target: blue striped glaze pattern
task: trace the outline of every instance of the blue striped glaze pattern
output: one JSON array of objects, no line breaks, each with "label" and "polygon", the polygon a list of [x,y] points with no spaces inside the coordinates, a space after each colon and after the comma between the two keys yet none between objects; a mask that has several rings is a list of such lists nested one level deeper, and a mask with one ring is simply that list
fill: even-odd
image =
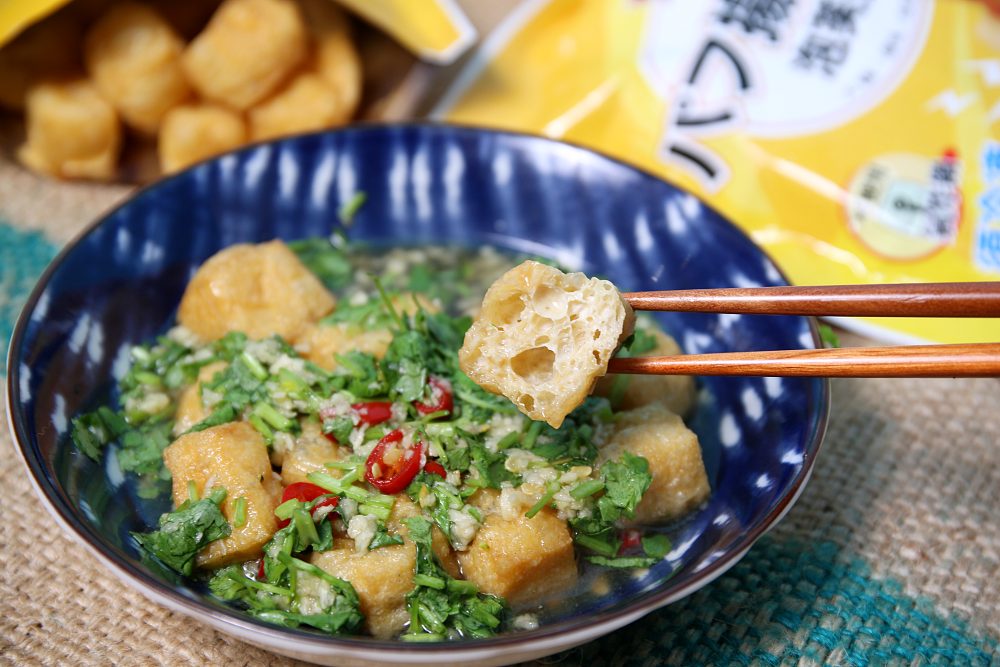
[{"label": "blue striped glaze pattern", "polygon": [[[778,269],[744,234],[694,197],[637,170],[584,149],[530,136],[432,125],[353,128],[255,146],[199,165],[142,191],[66,249],[43,278],[15,332],[10,368],[15,430],[32,472],[59,512],[78,531],[144,583],[230,614],[196,588],[168,579],[140,564],[127,532],[152,525],[163,506],[140,501],[109,460],[101,467],[72,450],[65,435],[72,416],[108,398],[114,377],[123,371],[129,347],[167,329],[188,278],[204,259],[228,244],[327,235],[337,223],[338,208],[360,190],[369,196],[350,233],[353,238],[384,244],[450,243],[467,246],[486,244],[550,256],[573,268],[608,277],[624,290],[739,286],[784,284]],[[708,505],[666,531],[675,545],[667,559],[642,576],[617,576],[612,594],[573,598],[554,612],[555,620],[537,633],[559,632],[701,584],[732,563],[783,512],[808,473],[825,425],[828,391],[825,381],[811,379],[703,378],[698,408],[690,421],[702,444],[714,492]],[[670,313],[659,317],[689,353],[816,346],[814,327],[806,318]]]}]

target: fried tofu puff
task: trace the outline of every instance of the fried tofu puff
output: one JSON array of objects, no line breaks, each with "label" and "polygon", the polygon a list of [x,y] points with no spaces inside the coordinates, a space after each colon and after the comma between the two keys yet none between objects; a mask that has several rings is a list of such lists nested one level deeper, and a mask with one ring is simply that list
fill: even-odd
[{"label": "fried tofu puff", "polygon": [[160,129],[158,141],[158,150],[161,169],[165,173],[172,173],[200,161],[235,148],[245,143],[247,139],[246,125],[241,115],[227,108],[209,104],[186,104],[170,110],[164,117]]},{"label": "fried tofu puff", "polygon": [[88,72],[102,96],[112,104],[127,124],[146,134],[152,135],[156,133],[165,114],[186,99],[191,91],[180,65],[180,58],[184,44],[168,22],[149,6],[131,2],[126,2],[114,6],[91,27],[85,38],[84,58]]},{"label": "fried tofu puff", "polygon": [[183,295],[178,312],[178,322],[204,341],[216,340],[231,331],[241,331],[254,340],[277,334],[292,343],[314,322],[332,310],[335,304],[334,298],[283,242],[276,240],[260,244],[240,244],[228,247],[210,258],[198,269]]},{"label": "fried tofu puff", "polygon": [[636,509],[635,523],[661,523],[678,518],[698,507],[711,493],[697,435],[686,427],[682,419],[661,403],[655,402],[643,407],[618,413],[612,435],[599,451],[599,463],[618,458],[624,450],[648,460],[652,482]]},{"label": "fried tofu puff", "polygon": [[60,178],[84,178],[98,180],[109,180],[115,176],[122,137],[120,124],[115,110],[99,93],[94,85],[84,78],[64,81],[42,83],[32,87],[27,96],[27,142],[19,149],[18,157],[24,165],[36,171]]},{"label": "fried tofu puff", "polygon": [[242,111],[250,108],[275,92],[306,59],[308,51],[308,34],[297,4],[291,0],[226,0],[215,13],[204,30],[190,42],[182,57],[182,65],[189,81],[204,99]]},{"label": "fried tofu puff", "polygon": [[572,536],[566,521],[559,518],[553,510],[547,507],[529,519],[521,513],[508,517],[495,510],[497,491],[486,489],[474,495],[471,501],[487,514],[483,524],[466,550],[457,553],[457,557],[466,578],[476,584],[480,591],[502,597],[514,608],[525,608],[573,587],[578,579]]},{"label": "fried tofu puff", "polygon": [[[380,640],[398,636],[410,619],[406,606],[406,597],[413,589],[413,579],[416,569],[416,546],[407,538],[408,532],[403,519],[421,514],[419,508],[405,496],[397,496],[386,528],[404,537],[404,544],[385,546],[372,550],[357,551],[354,540],[337,539],[332,550],[313,553],[309,561],[332,575],[350,581],[358,594],[361,610],[365,617],[366,630]],[[434,527],[432,547],[442,566],[453,576],[457,575],[457,564],[444,535]]]},{"label": "fried tofu puff", "polygon": [[234,526],[230,536],[210,543],[199,552],[195,563],[202,568],[215,568],[256,558],[278,528],[274,510],[280,501],[281,486],[273,476],[266,446],[261,435],[246,422],[232,422],[182,436],[164,450],[164,462],[173,477],[173,502],[177,507],[188,498],[188,483],[193,482],[199,497],[207,496],[206,484],[226,489],[227,494],[221,508],[226,520],[233,524],[238,498],[246,498],[245,522],[239,527]]}]

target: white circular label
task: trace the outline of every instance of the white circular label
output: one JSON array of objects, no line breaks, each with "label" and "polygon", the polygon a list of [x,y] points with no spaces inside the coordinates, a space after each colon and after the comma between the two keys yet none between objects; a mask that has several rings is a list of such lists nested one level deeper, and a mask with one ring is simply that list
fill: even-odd
[{"label": "white circular label", "polygon": [[693,135],[717,134],[733,127],[753,136],[780,138],[829,130],[865,113],[886,98],[907,75],[924,46],[935,4],[929,0],[716,0],[712,2],[662,1],[650,3],[648,20],[639,55],[639,67],[652,89],[671,104],[670,129]]}]

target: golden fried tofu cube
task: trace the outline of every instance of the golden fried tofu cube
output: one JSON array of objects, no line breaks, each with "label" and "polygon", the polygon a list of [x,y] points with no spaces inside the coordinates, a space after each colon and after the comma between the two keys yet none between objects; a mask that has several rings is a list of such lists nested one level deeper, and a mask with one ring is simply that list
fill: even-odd
[{"label": "golden fried tofu cube", "polygon": [[[696,394],[694,378],[690,376],[644,375],[608,375],[598,380],[594,394],[607,397],[611,396],[616,381],[620,376],[625,384],[617,409],[628,410],[659,402],[675,413],[683,415],[689,411],[694,403]],[[646,330],[656,338],[656,347],[643,356],[665,356],[682,354],[680,347],[673,338],[657,329],[650,328]]]},{"label": "golden fried tofu cube", "polygon": [[15,110],[24,110],[28,91],[33,85],[50,78],[68,75],[79,70],[78,55],[81,39],[81,32],[77,21],[67,11],[61,11],[27,28],[11,41],[0,48],[0,106]]},{"label": "golden fried tofu cube", "polygon": [[251,139],[255,141],[263,140],[290,134],[328,128],[348,122],[350,116],[344,112],[338,93],[325,81],[315,73],[305,72],[295,77],[288,85],[273,96],[248,111]]},{"label": "golden fried tofu cube", "polygon": [[405,597],[414,587],[413,579],[416,565],[416,546],[408,541],[403,544],[387,546],[359,553],[355,551],[354,541],[349,539],[337,539],[333,549],[323,552],[314,552],[310,558],[312,563],[332,575],[350,581],[359,597],[361,611],[365,617],[365,628],[373,636],[380,639],[389,639],[401,633],[409,619],[406,607]]},{"label": "golden fried tofu cube", "polygon": [[195,383],[189,386],[181,393],[175,414],[173,432],[175,436],[185,433],[193,426],[206,418],[209,414],[205,409],[201,393],[201,385],[212,380],[217,373],[225,369],[228,364],[220,361],[208,364],[200,369]]},{"label": "golden fried tofu cube", "polygon": [[[482,592],[503,597],[513,609],[530,606],[571,588],[576,584],[578,573],[574,555],[573,539],[567,523],[547,507],[530,519],[522,515],[512,518],[505,518],[499,513],[489,514],[466,551],[458,552],[457,557],[466,578],[476,584]],[[486,492],[487,497],[474,500],[474,504],[486,507],[494,503],[493,492]]]},{"label": "golden fried tofu cube", "polygon": [[681,418],[660,403],[652,403],[644,407],[619,413],[612,437],[602,447],[599,453],[599,462],[616,459],[625,451],[644,457],[649,463],[652,480],[650,487],[637,507],[635,523],[657,523],[676,519],[697,507],[709,497],[710,489],[697,435],[687,428]]},{"label": "golden fried tofu cube", "polygon": [[324,472],[336,477],[342,476],[339,470],[326,468],[325,463],[337,461],[345,456],[343,450],[324,436],[319,422],[303,420],[301,433],[295,439],[293,447],[284,453],[280,461],[282,482],[286,485],[298,482],[308,482],[308,474],[315,472]]},{"label": "golden fried tofu cube", "polygon": [[233,525],[236,503],[239,498],[246,498],[246,522],[240,527],[232,526],[232,535],[208,544],[197,556],[196,565],[203,568],[214,568],[255,558],[277,530],[277,522],[274,511],[280,500],[280,488],[274,484],[267,448],[260,434],[246,422],[233,422],[182,436],[164,450],[164,461],[173,478],[173,499],[176,507],[188,499],[188,482],[193,481],[200,497],[206,495],[205,484],[211,482],[212,488],[221,487],[226,489],[227,494],[222,506],[223,515]]},{"label": "golden fried tofu cube", "polygon": [[200,161],[238,147],[247,142],[247,127],[241,115],[226,108],[208,104],[186,104],[174,108],[165,115],[162,121],[158,138],[158,151],[161,170],[165,173],[172,173]]},{"label": "golden fried tofu cube", "polygon": [[[392,511],[386,523],[387,528],[390,532],[399,534],[405,537],[409,536],[409,529],[403,521],[408,518],[422,516],[420,507],[404,495],[400,494],[396,496]],[[444,533],[436,526],[432,526],[432,549],[439,563],[449,575],[455,578],[460,578],[460,570],[457,558]]]},{"label": "golden fried tofu cube", "polygon": [[607,370],[608,362],[623,341],[631,334],[635,319],[633,311],[610,282],[588,277],[581,273],[564,273],[556,268],[529,260],[511,269],[493,283],[485,295],[482,308],[467,332],[459,354],[460,368],[485,390],[506,396],[527,416],[559,428],[567,414],[581,404]]},{"label": "golden fried tofu cube", "polygon": [[291,0],[225,0],[204,29],[189,45],[182,56],[182,65],[189,81],[203,98],[243,111],[253,106],[274,92],[305,59],[308,48],[308,34],[296,3]]},{"label": "golden fried tofu cube", "polygon": [[311,68],[330,85],[337,95],[341,122],[345,122],[353,116],[361,99],[363,75],[361,59],[351,34],[350,22],[342,9],[328,0],[301,0],[301,7],[314,43],[314,54]]},{"label": "golden fried tofu cube", "polygon": [[20,149],[18,154],[20,161],[33,170],[59,177],[104,180],[112,178],[115,174],[121,139],[121,128],[115,111],[90,82],[83,78],[68,81],[41,83],[31,88],[27,96],[27,141]]},{"label": "golden fried tofu cube", "polygon": [[178,322],[204,340],[216,340],[231,331],[242,331],[254,340],[277,334],[292,343],[312,323],[332,310],[335,304],[334,298],[283,242],[276,240],[260,244],[240,244],[228,247],[211,257],[198,269],[183,295],[178,312]]},{"label": "golden fried tofu cube", "polygon": [[345,323],[327,324],[321,323],[306,328],[296,344],[296,348],[305,358],[326,370],[333,370],[338,366],[334,356],[351,351],[358,351],[371,354],[377,358],[383,357],[392,339],[392,333],[387,330],[374,330],[366,331],[355,325]]},{"label": "golden fried tofu cube", "polygon": [[180,66],[180,58],[184,44],[167,21],[148,5],[126,2],[114,6],[91,27],[86,36],[84,53],[87,70],[102,96],[114,106],[127,124],[147,134],[155,134],[166,112],[181,103],[190,93],[190,88]]}]

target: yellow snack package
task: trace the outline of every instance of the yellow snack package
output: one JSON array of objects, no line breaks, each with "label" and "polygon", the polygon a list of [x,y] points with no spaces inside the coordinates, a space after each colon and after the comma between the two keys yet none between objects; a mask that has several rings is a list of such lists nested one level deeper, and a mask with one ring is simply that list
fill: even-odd
[{"label": "yellow snack package", "polygon": [[[795,284],[895,283],[1000,279],[1000,19],[983,0],[646,0],[527,0],[475,52],[431,114],[450,121],[533,132],[586,145],[659,174],[700,196],[744,229],[770,253]],[[1000,340],[1000,320],[871,319],[836,320],[849,328],[893,342],[971,342]]]}]

